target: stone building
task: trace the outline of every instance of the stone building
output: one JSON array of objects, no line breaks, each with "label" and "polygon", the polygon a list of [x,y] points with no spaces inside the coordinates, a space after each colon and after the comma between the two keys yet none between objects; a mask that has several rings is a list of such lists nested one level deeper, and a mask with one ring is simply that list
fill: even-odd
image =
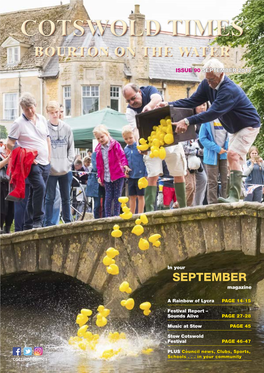
[{"label": "stone building", "polygon": [[[96,32],[91,32],[91,20],[81,0],[70,0],[70,4],[9,13],[1,15],[0,64],[0,124],[4,124],[8,127],[20,113],[18,99],[22,92],[31,92],[37,99],[38,112],[45,114],[45,107],[48,100],[57,100],[65,105],[66,116],[74,117],[107,107],[124,112],[126,108],[126,103],[122,96],[121,90],[123,85],[129,82],[134,82],[140,85],[155,85],[160,91],[164,99],[168,101],[186,97],[194,92],[200,80],[200,75],[196,72],[186,72],[178,69],[201,68],[204,58],[208,59],[210,55],[202,55],[202,47],[208,47],[211,41],[208,37],[174,36],[168,32],[161,32],[155,36],[146,36],[146,22],[145,17],[141,12],[137,4],[126,22],[128,26],[135,20],[135,34],[144,36],[130,36],[130,29],[122,36],[117,36],[122,34],[124,27],[118,23],[114,29],[109,25],[101,25],[106,30],[101,33],[95,23],[92,24]],[[43,34],[48,35],[52,32],[52,24],[56,25],[52,36],[44,36],[39,33],[38,26],[43,20],[50,20],[43,23]],[[82,20],[83,34],[73,26],[74,20]],[[26,31],[30,36],[23,34],[21,30],[21,26],[25,20],[32,20],[26,26]],[[71,24],[67,22],[67,29],[63,30],[63,24],[57,20],[72,20]],[[190,52],[187,57],[185,47]],[[184,52],[183,58],[180,52]]]}]

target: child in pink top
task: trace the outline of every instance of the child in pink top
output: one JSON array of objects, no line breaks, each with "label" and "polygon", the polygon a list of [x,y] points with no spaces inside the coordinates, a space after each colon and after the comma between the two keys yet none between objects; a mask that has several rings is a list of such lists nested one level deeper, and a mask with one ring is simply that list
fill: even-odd
[{"label": "child in pink top", "polygon": [[112,216],[111,211],[112,202],[114,199],[114,216],[119,216],[120,212],[120,204],[117,199],[122,195],[122,191],[124,182],[125,174],[130,171],[125,154],[120,144],[110,136],[108,129],[104,125],[100,125],[94,128],[93,133],[99,143],[95,149],[96,155],[96,161],[98,173],[98,182],[105,187],[105,216],[108,217]]}]

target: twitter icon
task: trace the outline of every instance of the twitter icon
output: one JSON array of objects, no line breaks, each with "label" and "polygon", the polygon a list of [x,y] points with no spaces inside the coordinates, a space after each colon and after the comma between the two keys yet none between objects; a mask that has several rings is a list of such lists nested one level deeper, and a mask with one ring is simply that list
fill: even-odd
[{"label": "twitter icon", "polygon": [[23,350],[24,356],[31,356],[32,354],[32,348],[30,347],[25,347]]}]

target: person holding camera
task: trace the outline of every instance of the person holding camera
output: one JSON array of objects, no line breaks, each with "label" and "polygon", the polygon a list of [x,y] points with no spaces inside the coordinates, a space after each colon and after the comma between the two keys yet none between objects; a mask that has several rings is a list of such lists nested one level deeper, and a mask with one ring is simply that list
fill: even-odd
[{"label": "person holding camera", "polygon": [[249,155],[250,159],[247,161],[247,165],[244,171],[244,175],[247,176],[245,183],[245,187],[247,195],[243,201],[260,202],[261,204],[262,199],[263,191],[262,191],[264,183],[264,163],[263,159],[259,155],[257,147],[253,146],[249,150]]}]

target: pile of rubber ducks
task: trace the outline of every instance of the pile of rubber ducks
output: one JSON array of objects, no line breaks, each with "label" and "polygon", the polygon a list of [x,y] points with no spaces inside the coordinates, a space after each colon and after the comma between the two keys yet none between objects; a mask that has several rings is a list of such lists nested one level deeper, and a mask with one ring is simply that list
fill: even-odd
[{"label": "pile of rubber ducks", "polygon": [[106,268],[108,273],[112,275],[118,275],[119,273],[119,268],[115,263],[114,257],[115,258],[118,254],[119,256],[119,251],[112,247],[111,247],[106,250],[106,255],[103,259],[103,264],[108,267]]},{"label": "pile of rubber ducks", "polygon": [[166,151],[163,145],[170,145],[174,143],[173,129],[171,123],[171,119],[169,116],[164,119],[160,120],[160,126],[154,126],[152,131],[150,135],[147,140],[142,137],[139,141],[140,145],[137,146],[138,150],[142,151],[146,151],[150,149],[150,155],[149,153],[150,158],[158,157],[163,160],[166,156]]}]

